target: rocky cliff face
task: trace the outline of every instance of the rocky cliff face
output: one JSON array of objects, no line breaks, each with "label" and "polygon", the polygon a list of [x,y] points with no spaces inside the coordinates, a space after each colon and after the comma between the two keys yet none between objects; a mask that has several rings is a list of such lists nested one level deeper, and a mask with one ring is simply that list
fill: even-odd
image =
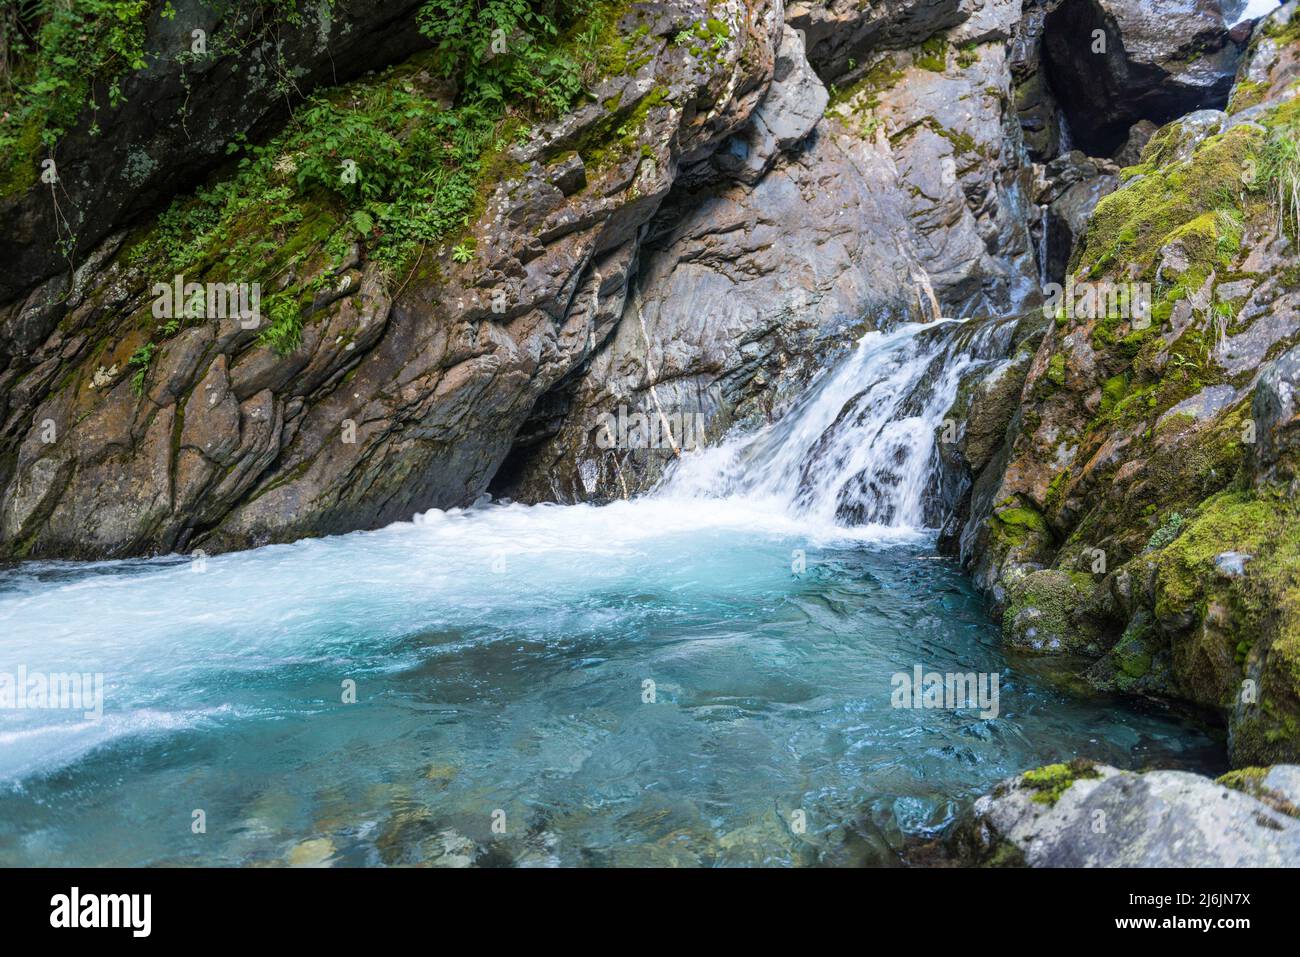
[{"label": "rocky cliff face", "polygon": [[[1293,391],[1298,323],[1295,208],[1297,23],[1292,2],[1254,28],[1224,108],[1196,110],[1156,131],[1134,164],[1118,174],[1119,187],[1099,203],[1070,261],[1069,290],[1024,370],[1014,407],[998,406],[995,422],[1009,415],[1004,444],[986,464],[971,466],[970,509],[951,526],[948,540],[996,600],[1008,642],[1034,653],[1083,653],[1097,659],[1087,674],[1097,686],[1188,701],[1227,717],[1233,761],[1264,764],[1300,754],[1300,632],[1292,609],[1297,599]],[[1149,295],[1149,309],[1127,308],[1114,295],[1128,290]],[[988,416],[979,415],[966,427],[989,430]],[[1095,309],[1086,300],[1093,293],[1107,300]],[[999,387],[990,381],[976,386],[981,394]]]},{"label": "rocky cliff face", "polygon": [[[429,506],[467,505],[484,491],[539,398],[584,362],[618,325],[645,229],[683,168],[701,162],[746,121],[770,84],[783,24],[780,5],[682,3],[610,11],[620,68],[594,80],[586,104],[503,145],[485,169],[481,208],[456,245],[425,250],[411,269],[393,275],[370,257],[365,233],[339,251],[304,226],[316,211],[307,203],[268,223],[249,215],[253,265],[232,276],[218,253],[195,263],[185,281],[264,282],[266,296],[288,289],[302,327],[279,350],[254,323],[235,317],[155,323],[156,284],[171,282],[168,256],[157,253],[170,228],[166,215],[131,231],[124,212],[103,212],[114,231],[66,276],[54,276],[2,307],[0,323],[7,362],[0,385],[5,414],[0,537],[8,554],[89,558],[193,548],[223,549],[380,525]],[[402,95],[414,110],[435,109],[446,92],[417,59],[361,87],[354,99]],[[290,189],[299,155],[287,150],[269,170]],[[368,158],[359,155],[353,164],[364,178]],[[369,13],[372,25],[388,18],[383,10]],[[319,34],[327,56],[334,33]]]},{"label": "rocky cliff face", "polygon": [[[1300,627],[1295,618],[1297,301],[1296,6],[1234,28],[1240,4],[1203,0],[907,0],[817,3],[673,1],[598,5],[563,40],[587,51],[580,94],[559,109],[447,120],[463,93],[438,69],[437,44],[414,29],[415,4],[336,4],[274,24],[175,3],[172,20],[149,9],[140,68],[122,80],[126,101],[84,110],[51,149],[59,176],[44,183],[40,151],[8,170],[0,200],[9,229],[0,295],[0,552],[6,557],[89,558],[242,547],[378,526],[427,508],[468,506],[486,492],[527,501],[604,501],[645,491],[692,445],[772,420],[865,330],[946,316],[1021,323],[987,339],[1002,350],[965,383],[952,414],[959,436],[941,444],[936,510],[948,520],[943,539],[991,594],[1011,644],[1032,651],[1086,653],[1097,685],[1189,701],[1226,716],[1239,762],[1295,757],[1300,740]],[[1150,312],[1081,309],[1073,296],[1043,316],[1053,281],[1078,289],[1150,285]],[[203,296],[257,282],[264,309],[250,321]],[[195,29],[220,40],[200,59],[175,54]],[[456,193],[455,215],[430,225],[438,189]],[[427,156],[473,157],[473,177]],[[176,309],[157,309],[179,275]],[[197,282],[201,308],[181,311]]]},{"label": "rocky cliff face", "polygon": [[[381,42],[403,12],[395,7],[282,25],[286,40],[273,44],[248,23],[198,25],[228,39],[203,61],[204,79],[187,59],[163,55],[192,23],[187,11],[146,33],[149,68],[128,77],[129,103],[83,117],[59,145],[60,182],[77,214],[51,227],[42,183],[5,198],[18,220],[16,270],[2,297],[4,452],[0,457],[0,540],[7,555],[87,558],[186,549],[223,549],[376,526],[428,507],[468,505],[489,488],[528,499],[599,500],[647,488],[667,459],[590,449],[599,415],[628,409],[704,419],[705,435],[771,416],[859,331],[879,324],[994,308],[1031,294],[1036,267],[1028,230],[1029,184],[1010,103],[1005,50],[1019,17],[1018,4],[967,1],[784,9],[781,4],[634,4],[604,13],[618,49],[576,110],[535,124],[484,164],[483,198],[457,241],[422,250],[412,269],[396,271],[373,250],[381,228],[352,230],[305,201],[262,220],[253,212],[228,227],[241,232],[191,255],[195,204],[246,186],[227,166],[194,195],[157,214],[164,196],[212,168],[236,140],[211,134],[200,151],[176,152],[174,140],[222,113],[216,100],[178,125],[151,104],[175,101],[175,91],[254,67],[240,39],[270,43],[263,54],[296,66],[292,90],[270,82],[244,88],[237,125],[255,136],[321,80],[315,64],[341,51],[370,51],[352,70],[399,60],[384,74],[326,92],[334,108],[399,94],[418,112],[454,97],[409,50],[423,41]],[[159,322],[152,304],[172,278],[214,284],[262,282],[264,296],[300,316],[296,324],[269,309],[271,332],[228,317]],[[304,180],[303,153],[287,134],[264,189],[271,204]],[[145,159],[119,156],[119,141],[150,143]],[[72,246],[51,260],[61,229],[76,235]],[[139,174],[137,189],[120,189],[120,177]]]}]

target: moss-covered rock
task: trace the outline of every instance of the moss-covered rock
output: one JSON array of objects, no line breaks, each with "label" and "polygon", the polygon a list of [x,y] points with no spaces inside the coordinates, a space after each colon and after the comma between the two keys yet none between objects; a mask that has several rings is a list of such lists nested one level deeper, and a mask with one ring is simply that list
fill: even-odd
[{"label": "moss-covered rock", "polygon": [[1098,779],[1100,775],[1093,762],[1077,759],[1067,764],[1061,763],[1044,766],[1024,773],[1020,779],[1021,786],[1033,792],[1032,800],[1038,803],[1049,805],[1055,805],[1066,791],[1078,780]]},{"label": "moss-covered rock", "polygon": [[1003,638],[1011,647],[1037,653],[1078,654],[1098,655],[1102,650],[1098,643],[1104,631],[1097,622],[1097,591],[1094,578],[1082,573],[1045,569],[1012,578],[1007,587],[1007,605],[1003,614]]}]

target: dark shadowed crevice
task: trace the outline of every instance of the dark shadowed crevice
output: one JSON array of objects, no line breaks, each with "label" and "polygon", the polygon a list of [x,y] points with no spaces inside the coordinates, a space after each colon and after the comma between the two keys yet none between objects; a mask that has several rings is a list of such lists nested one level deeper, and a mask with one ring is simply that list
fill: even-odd
[{"label": "dark shadowed crevice", "polygon": [[[1079,149],[1092,156],[1110,156],[1123,145],[1132,126],[1142,119],[1162,124],[1199,109],[1221,109],[1226,106],[1237,63],[1249,33],[1249,23],[1229,31],[1214,0],[1195,0],[1199,16],[1177,19],[1178,37],[1163,35],[1159,5],[1104,4],[1098,0],[1066,0],[1048,13],[1044,29],[1043,68]],[[1127,11],[1121,24],[1112,9]]]}]

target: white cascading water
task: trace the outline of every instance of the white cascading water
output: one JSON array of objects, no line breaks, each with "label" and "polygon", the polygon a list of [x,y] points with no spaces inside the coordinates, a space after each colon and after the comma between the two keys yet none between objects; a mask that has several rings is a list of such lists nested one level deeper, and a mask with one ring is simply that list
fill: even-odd
[{"label": "white cascading water", "polygon": [[966,323],[948,320],[925,326],[910,323],[887,333],[871,332],[863,337],[852,355],[812,385],[781,420],[756,432],[731,438],[719,446],[685,458],[657,493],[672,498],[736,498],[810,520],[814,524],[920,529],[929,524],[926,503],[935,486],[935,437],[956,397],[961,379],[974,366],[990,362],[987,346],[1010,334],[1011,324],[989,323],[970,334]]}]

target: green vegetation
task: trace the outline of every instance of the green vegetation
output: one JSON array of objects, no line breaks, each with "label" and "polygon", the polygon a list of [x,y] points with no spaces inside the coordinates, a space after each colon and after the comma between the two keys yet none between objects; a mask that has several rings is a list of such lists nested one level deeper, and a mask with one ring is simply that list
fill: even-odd
[{"label": "green vegetation", "polygon": [[995,513],[994,518],[1007,529],[1006,534],[1013,537],[1027,535],[1033,533],[1048,535],[1048,527],[1042,516],[1034,509],[1019,507],[1001,509]]},{"label": "green vegetation", "polygon": [[1267,775],[1269,769],[1265,767],[1245,767],[1228,772],[1216,779],[1216,783],[1232,789],[1243,791],[1247,793],[1254,793]]},{"label": "green vegetation", "polygon": [[1035,792],[1031,798],[1036,802],[1051,806],[1056,804],[1067,790],[1077,781],[1100,778],[1100,774],[1090,762],[1081,759],[1077,759],[1067,764],[1063,763],[1054,764],[1026,772],[1021,778],[1021,785]]},{"label": "green vegetation", "polygon": [[839,110],[835,108],[851,103],[853,113],[869,112],[880,104],[880,94],[896,85],[906,74],[904,70],[898,68],[895,54],[886,53],[855,81],[843,87],[831,86],[828,112],[846,113],[849,109]]},{"label": "green vegetation", "polygon": [[1066,374],[1066,362],[1064,354],[1060,353],[1056,353],[1050,358],[1046,374],[1046,378],[1058,387],[1064,385]]},{"label": "green vegetation", "polygon": [[715,18],[711,18],[694,23],[690,28],[681,31],[674,37],[674,43],[679,46],[687,46],[691,55],[696,57],[707,56],[716,62],[721,57],[730,37],[730,27],[724,22]]},{"label": "green vegetation", "polygon": [[1226,268],[1240,243],[1244,201],[1248,206],[1259,199],[1251,195],[1242,179],[1264,138],[1260,130],[1245,125],[1206,139],[1185,162],[1171,163],[1181,132],[1175,123],[1154,137],[1144,153],[1144,164],[1129,171],[1134,174],[1123,188],[1101,200],[1079,256],[1078,265],[1097,279],[1121,265],[1130,265],[1141,278],[1154,279],[1162,250],[1178,240],[1186,252],[1190,267],[1178,280],[1181,291],[1196,289],[1213,270]]},{"label": "green vegetation", "polygon": [[[463,104],[473,104],[479,111],[503,111],[508,104],[521,102],[548,116],[564,112],[583,91],[584,57],[590,57],[601,26],[594,0],[560,3],[555,0],[427,0],[418,15],[419,30],[434,43],[433,62],[439,75],[456,83]],[[568,45],[560,41],[561,32],[582,23],[586,30],[580,37],[588,43]]]},{"label": "green vegetation", "polygon": [[136,350],[129,358],[128,365],[134,372],[131,379],[131,390],[137,396],[143,395],[145,378],[157,347],[154,342],[147,342]]},{"label": "green vegetation", "polygon": [[1184,528],[1185,521],[1181,513],[1173,512],[1157,531],[1153,533],[1148,542],[1145,551],[1149,552],[1161,550],[1175,540]]},{"label": "green vegetation", "polygon": [[[625,4],[586,0],[561,4],[556,0],[429,0],[419,14],[419,27],[437,41],[433,48],[397,66],[336,89],[319,91],[299,104],[280,133],[266,143],[251,143],[239,134],[227,144],[228,164],[190,196],[180,198],[132,241],[129,259],[156,277],[184,274],[186,281],[259,282],[267,293],[260,342],[282,353],[297,349],[314,300],[357,246],[392,279],[410,274],[430,244],[447,242],[453,262],[469,265],[475,258],[474,242],[463,233],[480,213],[491,189],[514,172],[506,153],[537,122],[567,110],[584,95],[585,85],[607,70],[635,68],[636,45],[647,29],[620,37],[616,26]],[[180,322],[174,319],[156,330],[164,338],[178,331]]]},{"label": "green vegetation", "polygon": [[920,68],[934,72],[944,72],[947,66],[947,60],[950,44],[944,36],[937,35],[926,40],[920,47],[916,59],[916,63]]},{"label": "green vegetation", "polygon": [[1300,238],[1300,141],[1300,124],[1287,123],[1276,128],[1260,155],[1257,181],[1262,181],[1267,190],[1277,216],[1277,225],[1279,232],[1286,232],[1294,241]]},{"label": "green vegetation", "polygon": [[1118,670],[1117,683],[1121,690],[1132,687],[1133,683],[1147,676],[1153,666],[1153,655],[1147,643],[1147,628],[1138,626],[1127,629],[1112,652]]},{"label": "green vegetation", "polygon": [[[55,0],[0,4],[0,34],[7,42],[0,46],[0,175],[0,196],[26,189],[36,182],[38,153],[52,148],[88,105],[93,112],[122,103],[121,79],[129,72],[145,67],[144,44],[150,0],[78,0],[74,4]],[[169,15],[169,3],[160,15]]]}]

